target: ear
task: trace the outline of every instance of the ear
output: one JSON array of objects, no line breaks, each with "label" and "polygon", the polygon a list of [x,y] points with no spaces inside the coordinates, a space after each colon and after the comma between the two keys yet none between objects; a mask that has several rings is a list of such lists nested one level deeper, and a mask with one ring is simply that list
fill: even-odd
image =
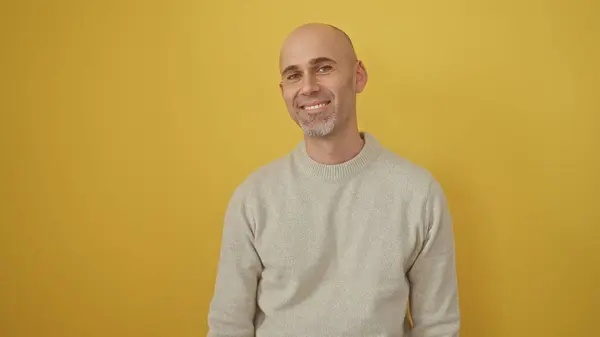
[{"label": "ear", "polygon": [[355,89],[356,93],[361,93],[364,89],[367,83],[368,78],[368,74],[364,65],[362,61],[358,61],[357,63],[356,72],[356,76]]}]

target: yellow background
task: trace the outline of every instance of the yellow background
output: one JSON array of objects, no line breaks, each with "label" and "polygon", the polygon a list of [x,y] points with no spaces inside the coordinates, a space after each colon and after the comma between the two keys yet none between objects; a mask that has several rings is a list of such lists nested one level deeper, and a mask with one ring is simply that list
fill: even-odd
[{"label": "yellow background", "polygon": [[598,1],[280,1],[29,1],[1,4],[0,171],[0,337],[201,336],[206,333],[206,316],[213,288],[223,213],[232,190],[251,170],[287,152],[302,136],[290,120],[278,92],[277,54],[280,42],[293,26],[309,21],[322,21],[338,25],[350,34],[371,76],[365,92],[359,98],[359,123],[389,148],[434,172],[447,192],[455,222],[462,316],[462,337],[598,336],[600,289],[600,121],[599,114],[600,6]]}]

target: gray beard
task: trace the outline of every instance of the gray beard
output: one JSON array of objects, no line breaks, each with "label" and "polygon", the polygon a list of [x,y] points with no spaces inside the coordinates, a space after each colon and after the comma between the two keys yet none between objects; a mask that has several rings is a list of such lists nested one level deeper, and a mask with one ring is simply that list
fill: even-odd
[{"label": "gray beard", "polygon": [[319,121],[315,123],[314,121],[309,121],[308,123],[302,122],[299,123],[305,135],[312,137],[322,137],[326,136],[334,130],[336,119],[336,113],[331,116],[323,121]]}]

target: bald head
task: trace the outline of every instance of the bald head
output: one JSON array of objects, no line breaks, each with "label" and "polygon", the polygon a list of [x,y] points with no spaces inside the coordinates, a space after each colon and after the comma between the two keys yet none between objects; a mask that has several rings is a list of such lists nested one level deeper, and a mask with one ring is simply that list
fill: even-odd
[{"label": "bald head", "polygon": [[283,71],[288,65],[298,61],[299,57],[305,55],[309,52],[316,57],[326,57],[335,56],[337,62],[347,63],[352,65],[356,62],[357,58],[352,42],[348,35],[340,29],[331,25],[319,23],[309,23],[298,27],[291,32],[283,42],[280,53],[280,71]]},{"label": "bald head", "polygon": [[347,34],[338,28],[327,24],[312,23],[301,26],[293,30],[285,40],[280,51],[280,67],[281,79],[279,85],[290,116],[304,130],[305,134],[311,137],[322,137],[342,132],[352,132],[357,129],[356,104],[356,95],[364,90],[367,80],[367,74],[363,64],[358,60],[351,41]]}]

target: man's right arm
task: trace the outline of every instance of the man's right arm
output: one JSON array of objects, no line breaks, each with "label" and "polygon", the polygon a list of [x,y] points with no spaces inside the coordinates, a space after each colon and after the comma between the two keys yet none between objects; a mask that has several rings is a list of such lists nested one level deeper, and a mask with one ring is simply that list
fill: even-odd
[{"label": "man's right arm", "polygon": [[254,225],[249,206],[245,201],[246,196],[237,188],[228,206],[225,217],[222,239],[220,256],[213,298],[211,302],[208,318],[209,333],[207,337],[255,337],[254,317],[256,308],[256,295],[259,277],[262,271],[262,265],[254,245]]}]

